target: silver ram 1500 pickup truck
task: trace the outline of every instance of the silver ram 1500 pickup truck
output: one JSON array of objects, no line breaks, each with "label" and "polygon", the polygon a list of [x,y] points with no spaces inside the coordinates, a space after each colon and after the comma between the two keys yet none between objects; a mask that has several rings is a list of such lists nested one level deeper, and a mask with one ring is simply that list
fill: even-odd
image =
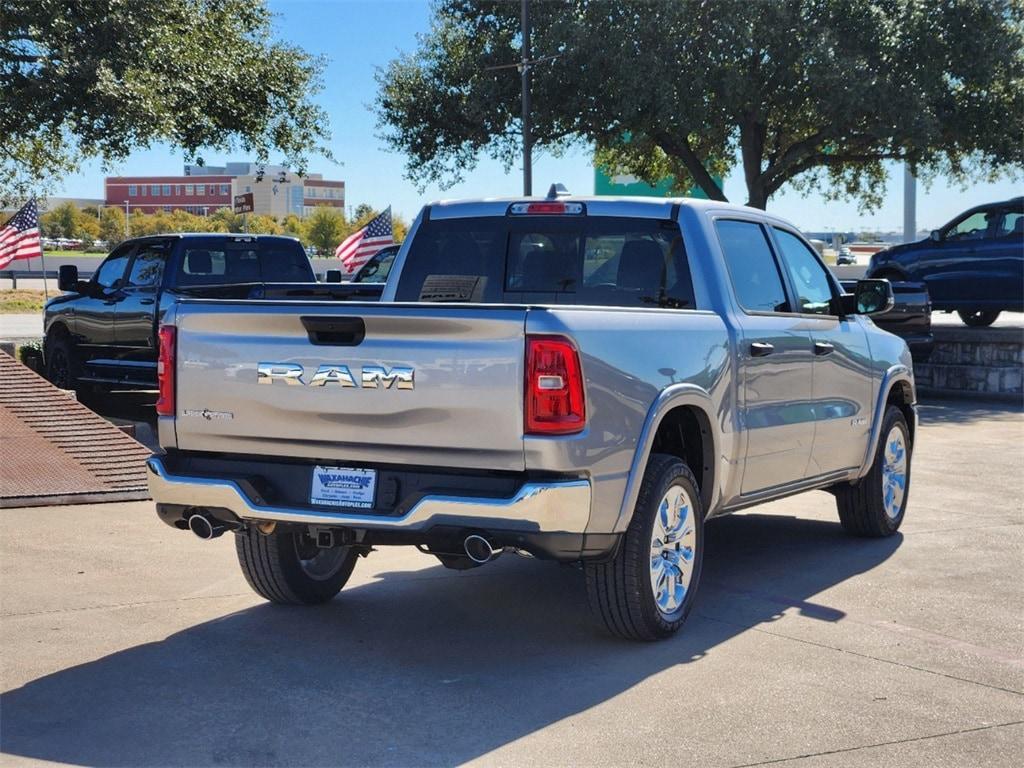
[{"label": "silver ram 1500 pickup truck", "polygon": [[842,527],[858,536],[887,536],[897,531],[906,509],[916,417],[912,363],[904,341],[876,328],[868,316],[892,305],[888,281],[862,281],[847,295],[795,227],[760,210],[699,200],[581,198],[550,193],[548,198],[436,203],[424,208],[397,256],[380,303],[183,298],[163,319],[159,369],[159,435],[164,451],[149,461],[150,488],[162,521],[207,538],[234,531],[240,564],[254,591],[274,602],[311,604],[332,599],[344,585],[358,557],[381,545],[414,545],[453,569],[480,566],[504,550],[583,565],[592,610],[611,632],[630,638],[654,639],[675,633],[693,605],[701,571],[706,519],[811,489],[834,493]]}]

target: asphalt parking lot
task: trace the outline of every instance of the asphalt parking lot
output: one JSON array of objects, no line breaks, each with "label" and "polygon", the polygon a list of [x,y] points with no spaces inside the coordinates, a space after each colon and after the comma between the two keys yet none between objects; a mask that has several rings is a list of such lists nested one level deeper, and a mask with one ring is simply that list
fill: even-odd
[{"label": "asphalt parking lot", "polygon": [[149,503],[7,510],[0,516],[3,764],[40,760],[86,765],[442,765],[472,761],[497,765],[620,765],[624,764],[933,766],[1020,765],[1024,738],[1024,412],[1012,407],[947,402],[924,405],[910,503],[902,533],[888,540],[855,540],[842,535],[830,495],[814,492],[709,524],[704,583],[694,614],[679,637],[658,644],[632,644],[607,638],[587,616],[582,576],[576,569],[504,556],[492,565],[469,572],[451,572],[412,549],[386,549],[359,563],[351,583],[334,603],[313,609],[272,608],[249,591],[237,567],[230,534],[209,544],[159,524]]}]

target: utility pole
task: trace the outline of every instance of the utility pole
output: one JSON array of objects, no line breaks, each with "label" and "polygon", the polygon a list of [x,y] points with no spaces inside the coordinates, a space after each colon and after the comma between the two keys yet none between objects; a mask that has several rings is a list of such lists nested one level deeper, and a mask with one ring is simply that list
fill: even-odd
[{"label": "utility pole", "polygon": [[903,222],[903,242],[908,243],[916,240],[916,179],[908,162],[904,168],[904,199]]},{"label": "utility pole", "polygon": [[521,0],[521,23],[522,45],[520,71],[521,75],[522,99],[522,131],[523,153],[523,196],[532,196],[532,146],[531,123],[530,86],[529,70],[531,65],[530,58],[530,31],[529,0]]}]

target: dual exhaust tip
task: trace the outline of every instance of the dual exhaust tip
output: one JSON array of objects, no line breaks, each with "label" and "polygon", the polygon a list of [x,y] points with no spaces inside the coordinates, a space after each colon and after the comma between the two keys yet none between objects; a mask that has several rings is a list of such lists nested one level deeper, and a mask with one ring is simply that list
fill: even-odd
[{"label": "dual exhaust tip", "polygon": [[[479,565],[484,564],[496,558],[502,552],[502,548],[495,548],[489,540],[480,534],[471,534],[465,538],[463,545],[465,553],[470,560]],[[188,517],[187,523],[190,531],[200,539],[209,540],[219,537],[228,530],[228,526],[222,522],[202,513],[194,513]]]},{"label": "dual exhaust tip", "polygon": [[479,565],[484,564],[496,558],[503,551],[502,548],[495,548],[489,540],[480,534],[471,534],[464,539],[464,551],[471,561]]},{"label": "dual exhaust tip", "polygon": [[205,514],[197,513],[193,513],[187,520],[188,526],[194,535],[203,540],[208,540],[216,538],[222,535],[229,527],[223,523]]}]

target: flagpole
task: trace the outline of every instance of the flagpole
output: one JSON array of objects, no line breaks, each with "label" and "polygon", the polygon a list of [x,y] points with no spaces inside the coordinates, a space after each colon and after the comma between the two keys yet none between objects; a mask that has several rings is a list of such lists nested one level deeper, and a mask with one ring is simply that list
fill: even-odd
[{"label": "flagpole", "polygon": [[38,206],[37,208],[37,218],[36,223],[39,234],[39,241],[40,257],[42,268],[44,295],[45,301],[48,301],[48,289],[44,251],[42,243],[41,230],[38,213]]}]

